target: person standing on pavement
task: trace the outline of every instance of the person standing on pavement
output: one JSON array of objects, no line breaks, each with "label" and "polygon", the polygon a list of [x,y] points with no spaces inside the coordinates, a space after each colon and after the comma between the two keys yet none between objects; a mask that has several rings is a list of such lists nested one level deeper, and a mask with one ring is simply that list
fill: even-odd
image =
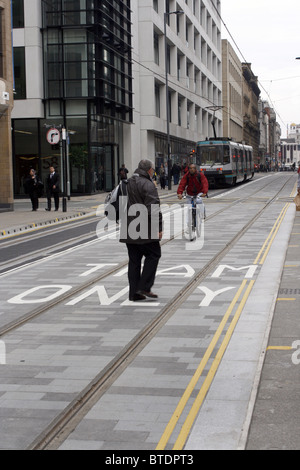
[{"label": "person standing on pavement", "polygon": [[128,170],[125,165],[126,164],[122,164],[122,166],[119,170],[118,174],[119,176],[119,180],[126,180],[127,178]]},{"label": "person standing on pavement", "polygon": [[174,184],[175,185],[177,185],[179,182],[180,174],[180,170],[181,170],[179,165],[175,163],[174,162],[172,169],[172,173]]},{"label": "person standing on pavement", "polygon": [[[127,188],[127,200],[126,221],[123,222],[121,217],[121,229],[120,242],[126,243],[129,257],[128,269],[129,291],[129,300],[134,301],[144,300],[148,297],[153,299],[159,297],[150,290],[154,284],[157,269],[161,253],[160,241],[162,237],[163,223],[158,192],[152,178],[155,171],[153,162],[145,159],[140,161],[137,169],[131,178],[128,179]],[[141,269],[143,257],[144,259],[143,269]]]},{"label": "person standing on pavement", "polygon": [[165,189],[165,171],[163,163],[161,163],[161,166],[159,170],[159,174],[161,189]]},{"label": "person standing on pavement", "polygon": [[46,181],[47,185],[46,192],[47,190],[47,203],[48,207],[44,210],[48,211],[51,211],[51,198],[54,197],[55,211],[58,211],[59,207],[59,177],[58,173],[55,172],[55,168],[52,166],[49,167],[50,172],[48,176]]},{"label": "person standing on pavement", "polygon": [[24,183],[24,189],[26,194],[28,194],[31,200],[32,206],[32,211],[37,211],[39,205],[39,201],[38,198],[42,196],[43,188],[43,184],[38,177],[35,170],[31,168],[29,174]]},{"label": "person standing on pavement", "polygon": [[300,194],[300,161],[298,164],[298,182],[297,184],[298,194]]}]

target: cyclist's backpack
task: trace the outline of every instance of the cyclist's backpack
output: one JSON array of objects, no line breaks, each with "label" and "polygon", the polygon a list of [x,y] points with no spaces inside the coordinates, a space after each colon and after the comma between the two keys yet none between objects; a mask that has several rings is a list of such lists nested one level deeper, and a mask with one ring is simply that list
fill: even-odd
[{"label": "cyclist's backpack", "polygon": [[127,180],[122,179],[120,182],[110,193],[106,196],[104,204],[104,213],[106,217],[110,220],[114,220],[118,221],[119,219],[119,200],[120,196],[127,196]]}]

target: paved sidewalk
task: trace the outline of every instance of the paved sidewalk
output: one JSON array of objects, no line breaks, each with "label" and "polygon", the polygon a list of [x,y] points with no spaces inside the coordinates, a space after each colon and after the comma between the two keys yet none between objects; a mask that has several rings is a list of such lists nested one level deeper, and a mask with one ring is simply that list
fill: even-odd
[{"label": "paved sidewalk", "polygon": [[[300,449],[300,434],[299,430],[300,414],[299,402],[300,394],[300,326],[299,318],[300,302],[300,212],[291,213],[290,223],[283,225],[281,230],[289,241],[287,250],[278,236],[270,255],[270,265],[272,269],[272,255],[276,261],[279,255],[286,260],[280,281],[273,284],[272,291],[277,298],[274,314],[269,323],[269,334],[267,343],[267,351],[262,352],[263,362],[261,366],[262,373],[257,375],[257,393],[252,393],[248,416],[250,425],[248,438],[244,442],[246,450],[271,450],[275,449],[290,450]],[[41,199],[39,212],[31,212],[31,205],[29,200],[15,200],[15,212],[0,213],[0,240],[3,227],[7,229],[22,230],[29,225],[29,220],[34,220],[34,224],[42,223],[47,224],[63,220],[67,217],[82,217],[90,215],[96,211],[97,206],[103,202],[107,193],[73,198],[67,202],[68,211],[64,214],[61,209],[57,212],[45,212],[46,200]],[[234,417],[229,408],[223,410],[219,408],[218,412],[220,416],[222,411],[226,414],[226,429]],[[159,190],[162,201],[176,192],[177,187],[172,187],[172,192]],[[237,360],[244,361],[236,349],[232,348]],[[219,436],[222,442],[228,438],[228,429],[226,434]],[[253,304],[258,304],[259,298],[253,295]],[[266,285],[270,278],[268,270],[265,277]],[[266,287],[263,282],[256,284],[258,288]],[[228,401],[233,401],[231,394]],[[218,436],[214,429],[214,437]],[[228,376],[228,369],[224,371]]]},{"label": "paved sidewalk", "polygon": [[[108,192],[103,193],[98,193],[94,195],[80,196],[71,197],[67,202],[67,211],[63,213],[62,206],[62,198],[60,198],[60,207],[57,212],[53,210],[49,212],[44,209],[47,207],[47,198],[39,198],[39,208],[35,213],[31,209],[31,201],[27,198],[14,200],[14,211],[0,212],[0,239],[9,236],[24,232],[35,228],[53,224],[67,220],[77,218],[95,215],[99,205],[103,204]],[[171,191],[158,189],[159,196],[164,199],[170,195],[175,195],[178,186],[172,185]]]},{"label": "paved sidewalk", "polygon": [[299,405],[300,395],[300,321],[299,317],[300,307],[300,212],[296,212],[295,219],[288,248],[273,319],[271,326],[270,334],[257,396],[255,403],[246,450],[300,450],[300,409]]}]

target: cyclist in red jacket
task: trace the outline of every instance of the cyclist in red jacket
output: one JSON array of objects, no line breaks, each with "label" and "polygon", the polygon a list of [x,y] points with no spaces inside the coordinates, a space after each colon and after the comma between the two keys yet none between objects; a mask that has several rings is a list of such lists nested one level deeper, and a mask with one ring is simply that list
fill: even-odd
[{"label": "cyclist in red jacket", "polygon": [[206,197],[209,187],[208,181],[205,175],[201,172],[197,172],[195,164],[189,164],[189,170],[182,178],[179,185],[177,192],[179,199],[182,199],[183,192],[186,190],[187,196],[193,197],[201,193]]},{"label": "cyclist in red jacket", "polygon": [[[177,191],[178,197],[181,200],[183,197],[183,192],[186,191],[186,205],[187,203],[185,214],[186,224],[187,226],[186,231],[188,234],[188,228],[190,223],[189,216],[190,212],[188,206],[192,204],[192,197],[198,196],[196,200],[196,204],[203,204],[201,197],[205,197],[207,195],[209,187],[208,181],[205,175],[201,172],[197,172],[195,164],[191,163],[189,166],[189,170],[182,178]],[[201,205],[202,208],[204,212],[204,205]]]}]

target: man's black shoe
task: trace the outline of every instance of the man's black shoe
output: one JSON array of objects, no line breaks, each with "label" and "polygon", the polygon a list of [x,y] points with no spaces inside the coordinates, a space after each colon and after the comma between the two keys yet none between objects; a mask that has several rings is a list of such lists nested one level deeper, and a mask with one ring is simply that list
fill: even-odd
[{"label": "man's black shoe", "polygon": [[138,294],[134,294],[131,298],[130,296],[129,299],[131,301],[137,301],[144,300],[146,299],[145,295],[140,294],[136,293]]},{"label": "man's black shoe", "polygon": [[141,295],[151,298],[158,298],[158,295],[153,293],[154,292],[139,291],[138,293]]},{"label": "man's black shoe", "polygon": [[47,208],[44,209],[47,211],[51,211],[51,209]]}]

